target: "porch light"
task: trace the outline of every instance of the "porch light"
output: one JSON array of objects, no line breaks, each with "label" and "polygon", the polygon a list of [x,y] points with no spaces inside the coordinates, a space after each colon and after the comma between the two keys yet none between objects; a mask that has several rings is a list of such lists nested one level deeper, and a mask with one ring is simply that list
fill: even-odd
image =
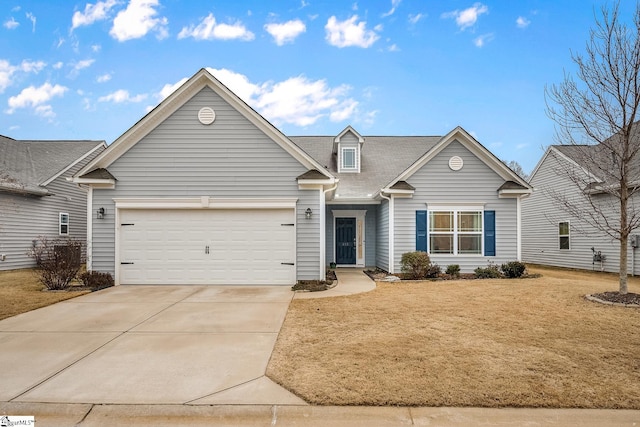
[{"label": "porch light", "polygon": [[105,216],[106,211],[104,207],[100,207],[97,211],[97,219],[104,219],[104,214]]},{"label": "porch light", "polygon": [[307,208],[305,212],[305,216],[307,220],[311,219],[312,217],[312,212],[311,208]]}]

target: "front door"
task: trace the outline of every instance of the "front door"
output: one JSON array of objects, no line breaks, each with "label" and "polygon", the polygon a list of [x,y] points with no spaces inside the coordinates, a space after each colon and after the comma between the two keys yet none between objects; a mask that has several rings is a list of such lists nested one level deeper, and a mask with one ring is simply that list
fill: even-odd
[{"label": "front door", "polygon": [[340,265],[356,265],[356,218],[335,218],[336,224],[335,223],[336,232],[336,263]]}]

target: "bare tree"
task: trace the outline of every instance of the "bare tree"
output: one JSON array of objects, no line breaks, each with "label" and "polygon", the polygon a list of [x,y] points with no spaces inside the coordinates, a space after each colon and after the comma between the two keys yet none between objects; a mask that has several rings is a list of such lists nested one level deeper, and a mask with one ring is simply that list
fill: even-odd
[{"label": "bare tree", "polygon": [[603,6],[595,26],[591,31],[584,55],[572,52],[571,57],[577,67],[576,78],[566,72],[562,83],[545,88],[548,116],[556,122],[556,141],[567,148],[576,164],[571,167],[566,167],[564,172],[582,191],[579,197],[571,197],[556,192],[558,204],[572,215],[580,217],[591,226],[620,241],[619,293],[627,294],[627,251],[630,234],[640,226],[640,213],[635,206],[633,199],[636,192],[640,190],[640,155],[640,130],[637,123],[640,98],[640,2],[637,6],[629,24],[621,17],[619,1],[611,7]]},{"label": "bare tree", "polygon": [[528,176],[524,171],[521,165],[515,160],[512,160],[508,162],[505,162],[507,166],[522,178],[525,180],[528,180]]}]

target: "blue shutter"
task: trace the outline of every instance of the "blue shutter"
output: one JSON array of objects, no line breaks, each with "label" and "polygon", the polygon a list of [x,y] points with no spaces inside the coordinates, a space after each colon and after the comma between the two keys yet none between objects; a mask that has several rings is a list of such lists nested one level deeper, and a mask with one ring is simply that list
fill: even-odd
[{"label": "blue shutter", "polygon": [[422,251],[427,252],[427,210],[416,210],[416,251]]},{"label": "blue shutter", "polygon": [[495,220],[495,211],[484,211],[484,256],[496,256],[496,243]]}]

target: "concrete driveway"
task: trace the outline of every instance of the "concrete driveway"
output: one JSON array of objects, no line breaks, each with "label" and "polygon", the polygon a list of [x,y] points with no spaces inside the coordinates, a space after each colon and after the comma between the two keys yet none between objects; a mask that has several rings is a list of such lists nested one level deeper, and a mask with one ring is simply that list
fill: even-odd
[{"label": "concrete driveway", "polygon": [[266,368],[289,304],[294,294],[288,287],[119,286],[90,294],[0,321],[0,364],[2,368],[0,402],[20,402],[122,404],[282,404],[305,404],[302,400],[265,377]]}]

